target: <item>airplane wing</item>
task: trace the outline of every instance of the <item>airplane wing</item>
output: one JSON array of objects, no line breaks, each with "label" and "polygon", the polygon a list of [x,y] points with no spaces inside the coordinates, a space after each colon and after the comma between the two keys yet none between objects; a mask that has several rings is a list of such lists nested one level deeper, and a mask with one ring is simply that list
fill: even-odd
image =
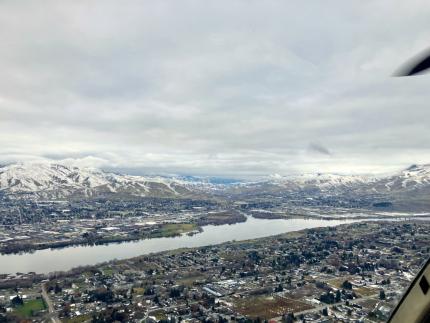
[{"label": "airplane wing", "polygon": [[430,67],[430,49],[427,49],[416,56],[412,58],[401,66],[394,74],[394,76],[411,76],[425,73]]}]

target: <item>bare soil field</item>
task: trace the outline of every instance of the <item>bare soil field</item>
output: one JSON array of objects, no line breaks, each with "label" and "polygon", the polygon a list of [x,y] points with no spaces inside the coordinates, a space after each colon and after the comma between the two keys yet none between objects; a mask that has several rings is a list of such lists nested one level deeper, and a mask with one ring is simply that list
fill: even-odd
[{"label": "bare soil field", "polygon": [[312,306],[303,302],[289,298],[282,297],[276,296],[270,296],[268,297],[255,297],[249,298],[245,300],[237,300],[235,303],[235,310],[236,310],[243,315],[253,318],[267,319],[268,320],[272,318],[281,316],[286,313],[294,312],[298,312],[312,308]]}]

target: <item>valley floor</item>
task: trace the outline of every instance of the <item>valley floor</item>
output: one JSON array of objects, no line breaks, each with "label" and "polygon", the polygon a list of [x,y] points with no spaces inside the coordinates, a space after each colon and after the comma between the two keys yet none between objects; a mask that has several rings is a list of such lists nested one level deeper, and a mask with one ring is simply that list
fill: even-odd
[{"label": "valley floor", "polygon": [[[353,321],[361,319],[369,321],[384,321],[422,264],[429,257],[430,221],[397,221],[393,222],[360,222],[333,227],[309,229],[266,238],[229,243],[213,246],[165,252],[91,266],[28,281],[20,281],[17,276],[8,289],[11,279],[6,277],[0,283],[0,305],[6,312],[0,316],[12,322],[28,317],[40,322],[53,316],[45,307],[30,312],[21,310],[22,306],[41,298],[44,283],[56,315],[64,322],[104,321],[147,322],[163,321],[174,322],[181,321],[196,322],[200,321],[221,322],[232,321],[245,322],[269,320],[287,321],[294,317],[305,321],[326,322]],[[17,305],[16,294],[24,302]]]}]

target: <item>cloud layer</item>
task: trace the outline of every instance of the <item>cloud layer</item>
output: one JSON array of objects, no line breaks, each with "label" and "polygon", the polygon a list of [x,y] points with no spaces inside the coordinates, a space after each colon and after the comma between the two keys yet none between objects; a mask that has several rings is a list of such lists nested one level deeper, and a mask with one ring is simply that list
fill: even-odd
[{"label": "cloud layer", "polygon": [[423,1],[314,1],[306,3],[299,1],[175,1],[43,1],[1,1],[0,9],[0,162],[42,159],[68,160],[80,164],[145,172],[203,174],[237,176],[256,176],[264,174],[321,171],[352,173],[387,171],[413,163],[430,162],[430,108],[430,76],[395,78],[389,76],[406,60],[430,45],[430,7]]}]

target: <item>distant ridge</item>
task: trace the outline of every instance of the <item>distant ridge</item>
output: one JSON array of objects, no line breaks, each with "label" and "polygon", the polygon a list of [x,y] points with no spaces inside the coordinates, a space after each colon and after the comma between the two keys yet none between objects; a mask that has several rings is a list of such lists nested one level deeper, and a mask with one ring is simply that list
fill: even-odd
[{"label": "distant ridge", "polygon": [[81,168],[55,163],[18,163],[0,167],[0,191],[2,195],[14,198],[60,199],[77,197],[82,198],[113,197],[129,198],[148,197],[173,198],[205,198],[216,195],[218,196],[227,194],[231,196],[275,194],[280,193],[292,193],[338,195],[344,195],[348,194],[352,197],[365,195],[416,196],[427,198],[430,191],[430,165],[413,165],[397,173],[386,176],[345,175],[327,174],[307,174],[291,177],[277,176],[269,176],[258,181],[250,182],[210,177],[178,176],[141,176],[117,174],[100,170],[95,168]]}]

